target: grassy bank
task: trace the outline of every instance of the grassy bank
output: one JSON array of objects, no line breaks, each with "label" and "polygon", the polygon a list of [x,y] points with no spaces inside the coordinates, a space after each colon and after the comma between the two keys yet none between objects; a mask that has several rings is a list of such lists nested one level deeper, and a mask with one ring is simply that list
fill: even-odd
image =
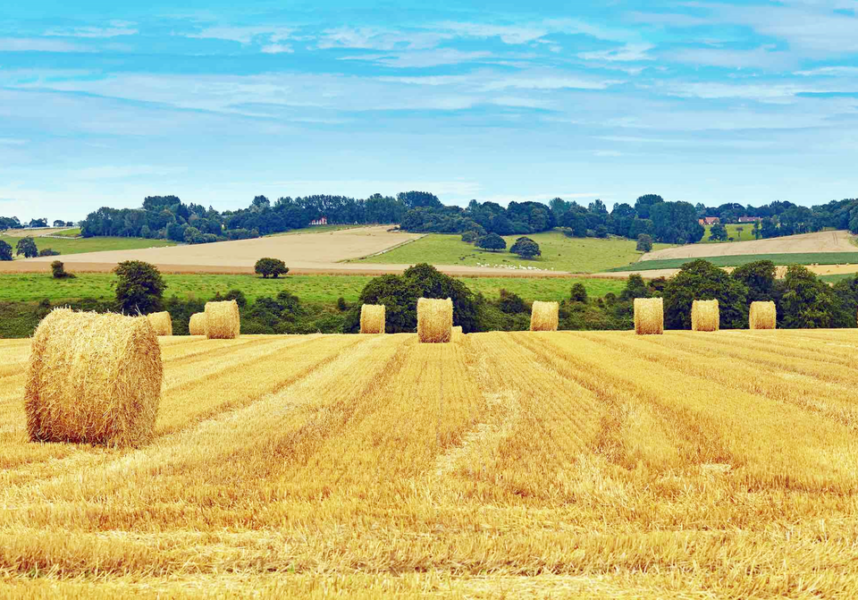
[{"label": "grassy bank", "polygon": [[[116,250],[129,250],[155,247],[176,246],[175,242],[170,241],[139,238],[111,237],[76,238],[63,239],[44,237],[36,237],[34,240],[39,251],[48,248],[59,252],[63,255]],[[0,236],[0,240],[4,241],[12,247],[14,252],[20,237]]]},{"label": "grassy bank", "polygon": [[[164,274],[164,278],[168,286],[166,296],[174,296],[185,299],[209,299],[219,292],[223,294],[232,289],[241,290],[251,302],[261,296],[274,296],[284,288],[308,302],[331,303],[342,297],[350,302],[357,301],[362,288],[371,280],[372,276],[328,275],[298,275],[276,280],[265,280],[253,275],[228,275],[206,274],[178,275]],[[0,274],[0,302],[27,302],[47,299],[54,303],[89,298],[100,300],[112,299],[116,294],[112,285],[116,277],[111,274],[78,274],[75,279],[55,280],[48,274]],[[624,280],[581,278],[461,278],[472,291],[482,293],[488,297],[497,297],[501,288],[513,291],[526,300],[560,300],[568,297],[571,286],[578,281],[584,284],[590,296],[601,297],[610,292],[617,293],[623,289]]]},{"label": "grassy bank", "polygon": [[[431,234],[419,240],[404,245],[382,254],[353,262],[400,264],[412,264],[422,262],[439,265],[489,266],[526,269],[530,268],[563,271],[574,273],[593,273],[621,266],[638,259],[643,253],[636,251],[636,241],[618,238],[599,239],[593,238],[568,238],[556,230],[527,236],[539,244],[542,255],[534,260],[523,259],[509,252],[493,252],[481,250],[473,245],[462,242],[460,235]],[[505,236],[508,250],[519,236]],[[664,244],[656,244],[654,251],[672,246]]]},{"label": "grassy bank", "polygon": [[[794,264],[811,265],[858,264],[858,252],[832,253],[766,254],[711,257],[701,258],[719,267],[740,266],[753,262],[764,260],[769,260],[780,266]],[[679,268],[683,265],[697,259],[689,258],[679,258],[677,259],[654,260],[638,262],[621,267],[608,269],[613,272],[637,271]]]}]

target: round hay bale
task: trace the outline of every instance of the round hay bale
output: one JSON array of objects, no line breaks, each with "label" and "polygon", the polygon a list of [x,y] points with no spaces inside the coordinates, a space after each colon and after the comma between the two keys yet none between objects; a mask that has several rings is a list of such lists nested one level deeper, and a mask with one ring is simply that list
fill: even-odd
[{"label": "round hay bale", "polygon": [[664,331],[664,319],[663,298],[636,298],[634,301],[634,321],[635,333],[638,335],[661,335]]},{"label": "round hay bale", "polygon": [[372,305],[364,304],[361,309],[360,330],[360,334],[381,334],[385,333],[385,316],[386,314],[384,305]]},{"label": "round hay bale", "polygon": [[160,312],[147,315],[147,317],[154,329],[157,336],[172,336],[172,323],[170,314],[167,312]]},{"label": "round hay bale", "polygon": [[559,324],[559,302],[547,302],[535,301],[532,306],[532,313],[531,318],[530,331],[557,331]]},{"label": "round hay bale", "polygon": [[236,301],[211,302],[206,303],[205,310],[205,328],[207,339],[235,339],[239,337],[241,321],[240,316],[240,312]]},{"label": "round hay bale", "polygon": [[161,351],[154,329],[147,318],[56,309],[41,322],[34,335],[25,388],[25,408],[30,439],[34,441],[102,444],[110,446],[137,446],[151,440],[159,404],[162,381]]},{"label": "round hay bale", "polygon": [[699,300],[693,300],[692,311],[692,331],[707,332],[711,332],[718,331],[720,327],[720,315],[718,299],[705,301]]},{"label": "round hay bale", "polygon": [[206,321],[206,317],[205,313],[195,313],[190,317],[189,326],[189,332],[191,336],[206,335],[206,329],[205,325]]},{"label": "round hay bale", "polygon": [[451,299],[435,299],[419,298],[417,306],[417,330],[419,342],[424,343],[446,343],[451,342],[453,322],[453,304]]},{"label": "round hay bale", "polygon": [[751,330],[771,330],[776,329],[776,322],[777,312],[775,302],[766,302],[758,301],[751,303],[749,317],[749,326]]}]

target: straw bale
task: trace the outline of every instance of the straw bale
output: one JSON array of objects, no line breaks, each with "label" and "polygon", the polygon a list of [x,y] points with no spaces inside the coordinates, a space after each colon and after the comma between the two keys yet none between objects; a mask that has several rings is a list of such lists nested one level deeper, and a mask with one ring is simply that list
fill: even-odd
[{"label": "straw bale", "polygon": [[163,375],[160,348],[154,329],[147,318],[56,309],[43,320],[34,334],[25,388],[25,407],[29,435],[32,441],[89,443],[111,446],[139,446],[152,438],[159,403]]},{"label": "straw bale", "polygon": [[758,301],[751,304],[749,316],[749,325],[751,330],[767,330],[776,329],[776,324],[777,312],[775,302],[764,302]]},{"label": "straw bale", "polygon": [[206,302],[205,311],[205,319],[206,335],[208,339],[235,339],[239,337],[241,324],[239,307],[234,299],[230,301],[214,302]]},{"label": "straw bale", "polygon": [[718,299],[704,301],[702,300],[694,300],[692,307],[692,331],[709,332],[718,331],[720,327],[720,313]]},{"label": "straw bale", "polygon": [[634,324],[636,335],[661,335],[664,331],[664,319],[663,298],[636,298],[634,301]]},{"label": "straw bale", "polygon": [[381,334],[385,333],[385,316],[386,314],[384,305],[372,305],[364,304],[361,309],[360,330],[361,334]]},{"label": "straw bale", "polygon": [[548,302],[534,301],[532,308],[530,331],[557,331],[559,323],[559,302]]},{"label": "straw bale", "polygon": [[451,342],[453,322],[453,304],[450,298],[444,300],[420,298],[417,305],[418,324],[417,328],[418,338],[421,343],[446,343]]},{"label": "straw bale", "polygon": [[169,312],[160,312],[156,313],[152,313],[147,316],[155,331],[157,336],[172,336],[172,321]]},{"label": "straw bale", "polygon": [[206,335],[205,323],[206,323],[205,313],[201,312],[202,313],[195,313],[190,317],[189,326],[189,331],[190,335]]}]

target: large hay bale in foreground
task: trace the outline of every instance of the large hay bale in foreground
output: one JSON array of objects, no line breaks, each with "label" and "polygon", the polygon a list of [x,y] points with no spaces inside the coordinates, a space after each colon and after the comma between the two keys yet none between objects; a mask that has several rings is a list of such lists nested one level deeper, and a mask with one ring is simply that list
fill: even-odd
[{"label": "large hay bale in foreground", "polygon": [[157,337],[149,320],[144,317],[126,317],[121,315],[74,312],[68,309],[57,309],[50,313],[37,328],[33,339],[25,391],[25,407],[30,438],[34,441],[91,443],[112,446],[137,446],[151,439],[159,405],[162,380],[161,352]]},{"label": "large hay bale in foreground", "polygon": [[557,331],[559,324],[559,302],[548,302],[534,301],[532,308],[530,331]]},{"label": "large hay bale in foreground", "polygon": [[418,338],[421,343],[446,343],[451,342],[453,322],[453,304],[451,299],[435,299],[419,298],[417,306],[417,315],[418,323],[417,328]]},{"label": "large hay bale in foreground", "polygon": [[189,334],[194,336],[201,335],[206,335],[206,330],[205,325],[206,321],[206,317],[205,313],[195,313],[190,317],[189,324]]},{"label": "large hay bale in foreground", "polygon": [[153,327],[157,336],[172,336],[173,329],[171,315],[167,312],[150,313],[147,317]]},{"label": "large hay bale in foreground", "polygon": [[758,301],[751,304],[749,316],[749,325],[751,330],[771,330],[776,329],[776,322],[777,312],[775,302],[766,302]]},{"label": "large hay bale in foreground", "polygon": [[381,334],[385,333],[385,326],[386,310],[384,305],[372,305],[364,304],[361,309],[360,330],[360,334]]},{"label": "large hay bale in foreground", "polygon": [[634,324],[636,335],[661,335],[664,331],[664,319],[663,298],[636,298],[634,301]]},{"label": "large hay bale in foreground", "polygon": [[691,318],[692,320],[692,330],[702,332],[711,332],[718,331],[720,327],[720,313],[718,299],[705,301],[699,300],[693,301]]},{"label": "large hay bale in foreground", "polygon": [[239,308],[235,300],[230,301],[214,302],[206,302],[205,311],[205,328],[207,339],[235,339],[239,337],[240,333],[240,313]]}]

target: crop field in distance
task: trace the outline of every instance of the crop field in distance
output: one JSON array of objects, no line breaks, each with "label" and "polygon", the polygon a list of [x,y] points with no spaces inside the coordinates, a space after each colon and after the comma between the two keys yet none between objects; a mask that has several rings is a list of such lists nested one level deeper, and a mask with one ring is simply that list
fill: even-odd
[{"label": "crop field in distance", "polygon": [[[66,231],[61,231],[54,234],[59,237],[51,237],[39,236],[33,238],[39,251],[49,248],[61,253],[61,255],[68,255],[106,251],[131,250],[150,248],[176,246],[176,242],[165,240],[125,237],[107,237],[77,238],[60,235]],[[13,235],[0,235],[0,240],[4,241],[12,247],[14,252],[18,241],[25,236],[17,234]],[[51,260],[64,260],[60,257],[52,257]]]},{"label": "crop field in distance", "polygon": [[774,331],[668,332],[662,336],[637,337],[628,332],[494,333],[455,336],[450,344],[418,344],[415,335],[244,336],[237,340],[208,340],[198,337],[161,338],[164,382],[154,442],[136,450],[28,442],[22,398],[29,340],[0,341],[0,594],[29,596],[120,597],[268,596],[273,597],[415,597],[832,598],[858,595],[858,548],[856,540],[858,333],[854,330]]}]

